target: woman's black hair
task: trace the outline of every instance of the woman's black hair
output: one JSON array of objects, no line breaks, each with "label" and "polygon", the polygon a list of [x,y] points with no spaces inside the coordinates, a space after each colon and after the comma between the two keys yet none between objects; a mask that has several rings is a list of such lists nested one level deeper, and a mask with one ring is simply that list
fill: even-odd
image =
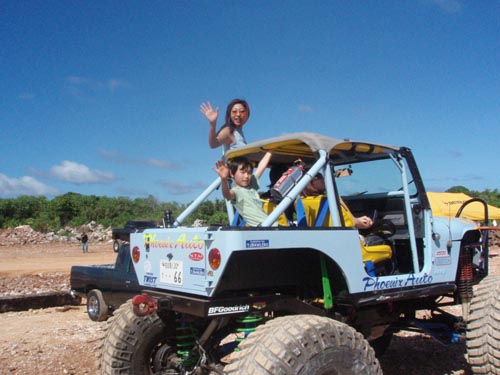
[{"label": "woman's black hair", "polygon": [[247,113],[247,120],[250,116],[250,108],[248,104],[245,100],[237,98],[234,98],[227,106],[226,111],[225,122],[218,131],[217,134],[224,128],[226,127],[230,127],[231,133],[234,131],[235,126],[231,119],[231,113],[232,107],[236,104],[241,104],[246,109]]}]

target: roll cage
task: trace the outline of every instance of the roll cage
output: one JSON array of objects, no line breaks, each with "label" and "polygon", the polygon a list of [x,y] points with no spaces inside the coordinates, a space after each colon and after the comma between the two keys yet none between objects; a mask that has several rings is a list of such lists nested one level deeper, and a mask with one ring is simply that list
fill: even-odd
[{"label": "roll cage", "polygon": [[[400,196],[404,202],[405,221],[407,225],[408,238],[411,249],[414,270],[420,269],[415,230],[414,218],[412,213],[415,206],[419,212],[423,211],[430,216],[430,206],[421,177],[409,148],[377,144],[363,141],[343,140],[328,137],[313,133],[293,133],[252,143],[226,153],[226,159],[243,156],[256,164],[267,151],[274,153],[269,165],[282,164],[291,166],[299,157],[307,166],[307,171],[294,187],[282,200],[261,225],[263,227],[270,227],[299,196],[301,192],[318,173],[322,173],[325,177],[327,198],[330,209],[331,220],[333,227],[341,227],[345,226],[340,207],[340,197],[334,175],[336,166],[385,159],[391,159],[400,172],[401,190],[387,193]],[[177,227],[208,197],[219,188],[221,181],[219,176],[174,220],[173,226]],[[232,206],[228,204],[228,211],[229,223],[233,221],[234,212]],[[411,196],[408,187],[409,183],[415,184],[416,193]]]}]

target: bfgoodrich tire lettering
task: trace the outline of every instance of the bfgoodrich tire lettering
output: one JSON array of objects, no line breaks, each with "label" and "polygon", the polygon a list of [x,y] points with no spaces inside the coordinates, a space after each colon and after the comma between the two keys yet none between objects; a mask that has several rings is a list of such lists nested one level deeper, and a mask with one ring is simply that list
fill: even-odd
[{"label": "bfgoodrich tire lettering", "polygon": [[481,374],[500,375],[500,367],[498,366],[500,359],[500,277],[496,276],[488,276],[479,283],[474,289],[474,295],[471,303],[467,325],[466,342],[467,340],[467,353],[468,361],[474,374]]},{"label": "bfgoodrich tire lettering", "polygon": [[224,373],[232,375],[272,375],[276,374],[303,375],[381,375],[382,371],[373,349],[360,333],[343,323],[328,318],[311,315],[297,315],[273,319],[260,327],[239,345],[240,351],[233,353],[230,364],[224,368]]}]

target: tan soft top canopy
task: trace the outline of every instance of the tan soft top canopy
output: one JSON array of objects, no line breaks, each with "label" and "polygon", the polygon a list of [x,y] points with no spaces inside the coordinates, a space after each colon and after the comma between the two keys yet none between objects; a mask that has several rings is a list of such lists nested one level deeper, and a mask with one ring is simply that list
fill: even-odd
[{"label": "tan soft top canopy", "polygon": [[314,133],[303,132],[299,133],[292,133],[251,143],[228,152],[225,156],[229,159],[240,156],[244,156],[255,162],[260,160],[265,152],[270,151],[273,153],[272,163],[291,163],[299,157],[304,161],[310,163],[316,160],[319,155],[319,150],[323,150],[328,153],[330,160],[337,164],[353,162],[360,160],[374,159],[387,157],[387,154],[399,150],[399,147],[387,145],[376,144],[362,141],[342,140],[321,135]]}]

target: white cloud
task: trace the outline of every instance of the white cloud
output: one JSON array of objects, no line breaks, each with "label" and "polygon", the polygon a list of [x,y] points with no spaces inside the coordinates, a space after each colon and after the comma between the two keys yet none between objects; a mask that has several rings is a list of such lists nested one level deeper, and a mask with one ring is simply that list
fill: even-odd
[{"label": "white cloud", "polygon": [[180,165],[178,164],[169,162],[164,160],[154,159],[149,159],[144,161],[145,164],[149,166],[164,169],[179,169]]},{"label": "white cloud", "polygon": [[149,159],[137,159],[129,158],[128,156],[115,151],[104,150],[100,150],[100,153],[104,159],[117,163],[134,165],[145,166],[163,169],[173,170],[177,170],[182,169],[181,164],[164,160],[151,158]]},{"label": "white cloud", "polygon": [[116,190],[120,195],[141,197],[147,197],[150,193],[147,189],[139,188],[135,188],[127,186],[120,186],[116,188]]},{"label": "white cloud", "polygon": [[83,184],[92,183],[96,184],[103,183],[111,183],[117,179],[113,173],[96,170],[92,170],[84,164],[77,163],[72,161],[64,160],[58,165],[53,166],[50,170],[50,176],[57,179],[76,184]]},{"label": "white cloud", "polygon": [[35,98],[35,94],[27,92],[23,92],[18,95],[18,98],[22,100],[30,100],[34,98]]},{"label": "white cloud", "polygon": [[166,187],[168,192],[173,195],[181,195],[198,192],[207,186],[201,183],[186,184],[182,184],[176,181],[161,180],[157,182],[162,186]]},{"label": "white cloud", "polygon": [[298,108],[300,112],[313,112],[313,108],[310,106],[302,104],[301,106],[300,104]]},{"label": "white cloud", "polygon": [[449,150],[448,152],[451,157],[456,158],[461,158],[463,156],[463,152],[462,152],[459,150]]},{"label": "white cloud", "polygon": [[124,87],[128,87],[129,85],[129,83],[127,81],[119,79],[110,79],[106,82],[106,86],[112,91],[113,91],[118,88]]},{"label": "white cloud", "polygon": [[34,178],[29,176],[25,176],[18,178],[11,178],[5,175],[0,173],[0,196],[5,197],[9,196],[32,195],[36,196],[49,195],[54,195],[58,193],[58,190],[54,188],[44,184]]},{"label": "white cloud", "polygon": [[75,85],[85,85],[94,86],[92,85],[103,86],[98,81],[92,80],[88,78],[79,76],[68,76],[66,79],[67,83]]},{"label": "white cloud", "polygon": [[105,90],[113,92],[120,88],[131,86],[127,81],[120,79],[114,78],[103,81],[81,76],[69,76],[65,78],[68,85],[68,89],[71,94],[76,96],[80,96],[100,91]]},{"label": "white cloud", "polygon": [[455,13],[459,13],[463,10],[463,5],[462,1],[456,0],[429,0],[433,3],[437,5],[440,9],[446,13],[452,14]]}]

